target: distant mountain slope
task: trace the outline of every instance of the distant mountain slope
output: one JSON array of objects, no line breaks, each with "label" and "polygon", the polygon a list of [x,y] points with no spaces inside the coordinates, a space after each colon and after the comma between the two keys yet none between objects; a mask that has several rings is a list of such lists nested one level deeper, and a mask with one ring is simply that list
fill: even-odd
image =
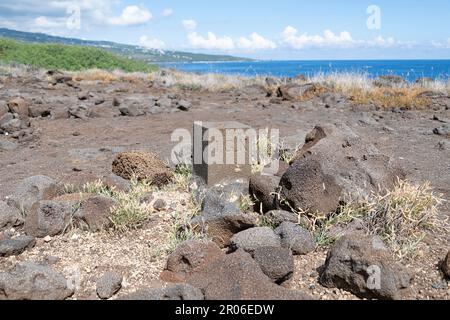
[{"label": "distant mountain slope", "polygon": [[105,41],[98,41],[84,40],[73,38],[68,38],[53,36],[41,33],[34,33],[12,30],[4,28],[0,28],[0,37],[9,38],[20,41],[38,43],[54,43],[85,46],[102,48],[127,57],[143,60],[149,63],[166,62],[193,62],[216,61],[248,61],[248,59],[224,55],[212,55],[191,53],[185,52],[148,49],[138,46],[128,45]]}]

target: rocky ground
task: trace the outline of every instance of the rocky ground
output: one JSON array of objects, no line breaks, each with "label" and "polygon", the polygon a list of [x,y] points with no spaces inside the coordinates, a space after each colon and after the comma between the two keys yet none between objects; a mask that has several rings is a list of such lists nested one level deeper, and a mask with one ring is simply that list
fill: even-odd
[{"label": "rocky ground", "polygon": [[[210,92],[170,86],[139,79],[107,82],[75,80],[61,74],[36,76],[2,76],[0,84],[0,199],[0,267],[0,298],[98,299],[103,298],[166,298],[205,299],[224,298],[325,299],[396,298],[419,299],[450,299],[450,288],[441,267],[450,247],[448,228],[428,232],[421,247],[411,257],[395,261],[369,237],[366,243],[353,243],[351,237],[336,244],[335,254],[326,262],[329,248],[320,248],[296,253],[292,245],[283,245],[283,231],[255,230],[257,236],[237,235],[258,225],[252,215],[232,217],[248,227],[233,231],[233,238],[215,245],[198,242],[176,250],[176,226],[192,208],[192,192],[176,184],[150,192],[151,198],[140,202],[152,217],[138,228],[126,231],[102,230],[95,232],[98,220],[89,220],[89,212],[79,218],[88,228],[65,228],[74,221],[70,210],[80,199],[55,203],[56,190],[63,183],[77,186],[100,179],[107,185],[127,191],[130,183],[112,174],[112,163],[120,153],[137,150],[156,153],[163,161],[168,161],[175,142],[170,141],[172,132],[179,128],[191,129],[194,121],[238,121],[256,128],[278,128],[287,148],[294,150],[304,145],[306,136],[319,124],[330,137],[339,130],[350,143],[369,142],[376,150],[375,159],[388,159],[388,165],[376,161],[376,174],[365,168],[372,183],[388,181],[378,172],[387,172],[387,167],[398,168],[410,183],[429,182],[445,201],[439,208],[440,219],[446,219],[450,213],[450,96],[430,94],[430,105],[424,110],[381,109],[374,106],[358,106],[340,94],[318,91],[302,100],[285,94],[268,96],[264,88],[256,86]],[[394,280],[380,291],[362,290],[361,279],[365,273],[335,275],[342,254],[352,255],[355,264],[381,263]],[[40,274],[48,280],[41,292],[32,295],[22,292],[18,283],[31,286],[35,274]],[[345,173],[332,171],[334,160],[330,158],[317,171],[323,171],[322,179],[334,174],[344,177]],[[42,226],[28,221],[32,215],[54,216],[55,211],[59,216]],[[298,161],[281,180],[281,184],[304,173]],[[318,144],[306,149],[318,154],[334,146],[317,139]],[[100,211],[106,207],[105,199],[91,200],[90,205]],[[318,205],[336,206],[329,194],[323,202],[314,194]],[[344,181],[336,179],[336,189],[349,188]],[[343,168],[349,172],[355,169],[342,158]],[[233,288],[238,285],[243,289],[240,295],[233,296]],[[353,152],[374,155],[364,147]],[[248,243],[248,238],[261,239],[263,244]],[[4,242],[21,236],[21,240],[12,244]],[[307,201],[286,193],[295,202]],[[22,182],[33,176],[45,176],[32,181]],[[171,257],[175,261],[170,268],[166,260]],[[74,286],[68,286],[64,279],[72,279]],[[13,206],[25,198],[20,209]],[[358,140],[348,140],[347,131]],[[230,247],[238,251],[226,255]],[[265,296],[260,292],[271,292],[272,296]],[[175,287],[169,282],[184,283]],[[267,252],[258,247],[274,249]],[[306,166],[313,166],[313,158]]]}]

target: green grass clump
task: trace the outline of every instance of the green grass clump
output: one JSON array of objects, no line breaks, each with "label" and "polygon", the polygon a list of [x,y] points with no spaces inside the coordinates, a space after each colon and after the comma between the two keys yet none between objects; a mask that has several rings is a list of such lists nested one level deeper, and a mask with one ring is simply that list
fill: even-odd
[{"label": "green grass clump", "polygon": [[78,71],[91,69],[120,70],[127,72],[148,72],[155,71],[156,67],[143,62],[122,57],[101,49],[83,46],[76,46],[56,44],[45,44],[25,43],[3,38],[0,38],[0,61],[4,63],[16,63],[46,69],[54,69],[68,71]]}]

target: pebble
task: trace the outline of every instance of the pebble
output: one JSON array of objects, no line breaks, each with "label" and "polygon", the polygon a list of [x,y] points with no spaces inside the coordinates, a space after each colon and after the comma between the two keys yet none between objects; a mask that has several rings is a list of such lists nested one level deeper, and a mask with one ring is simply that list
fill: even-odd
[{"label": "pebble", "polygon": [[79,240],[80,236],[77,234],[73,234],[71,238],[71,240],[75,241]]},{"label": "pebble", "polygon": [[43,238],[44,242],[48,243],[52,241],[52,237],[51,236],[47,236]]}]

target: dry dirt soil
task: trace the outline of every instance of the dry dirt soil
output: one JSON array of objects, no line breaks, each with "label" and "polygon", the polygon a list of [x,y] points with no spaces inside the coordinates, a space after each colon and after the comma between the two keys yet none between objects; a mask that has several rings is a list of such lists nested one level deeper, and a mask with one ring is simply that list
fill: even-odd
[{"label": "dry dirt soil", "polygon": [[[90,172],[101,175],[111,173],[111,163],[118,152],[129,150],[150,150],[157,153],[164,159],[169,159],[171,150],[175,143],[171,141],[171,133],[178,128],[191,129],[194,121],[238,121],[256,128],[278,128],[289,145],[301,145],[307,132],[322,123],[344,122],[360,135],[370,139],[382,152],[394,159],[407,173],[407,179],[413,182],[431,181],[433,186],[446,200],[450,200],[450,138],[434,134],[433,129],[441,126],[443,121],[450,121],[450,110],[406,111],[385,111],[367,107],[352,106],[345,98],[327,106],[318,98],[304,102],[275,101],[265,96],[263,91],[254,87],[222,92],[185,91],[153,86],[146,82],[78,83],[75,88],[64,84],[50,85],[46,79],[9,78],[1,83],[0,98],[5,101],[18,95],[31,101],[37,99],[54,110],[67,108],[82,103],[96,110],[97,117],[82,119],[32,118],[32,126],[35,130],[30,140],[18,143],[18,149],[0,152],[0,199],[8,196],[22,179],[35,175],[46,175],[58,179],[75,171]],[[53,239],[48,243],[40,240],[35,248],[18,257],[0,258],[0,271],[4,271],[20,260],[47,260],[59,270],[68,274],[71,266],[76,266],[81,274],[80,290],[73,297],[79,299],[95,298],[95,278],[110,269],[124,273],[124,292],[130,292],[142,286],[160,286],[165,284],[158,280],[159,273],[163,268],[166,255],[161,244],[169,238],[168,224],[173,210],[184,203],[188,194],[168,195],[169,208],[159,213],[146,229],[119,235],[104,233],[94,235],[77,231]],[[438,265],[450,248],[450,234],[429,234],[425,245],[416,258],[404,262],[416,275],[410,298],[417,299],[450,299],[450,289],[439,270]],[[296,274],[286,286],[304,290],[319,299],[356,299],[350,293],[322,288],[317,280],[317,269],[325,262],[326,250],[320,250],[307,256],[296,257]],[[167,112],[136,117],[121,116],[118,107],[113,105],[113,100],[124,101],[132,96],[145,102],[148,97],[158,98],[174,93],[193,104],[189,111]],[[82,102],[78,98],[80,92],[91,92],[95,97]],[[442,217],[450,216],[450,203],[445,203],[441,208]],[[103,103],[95,106],[94,99],[103,98]]]}]

